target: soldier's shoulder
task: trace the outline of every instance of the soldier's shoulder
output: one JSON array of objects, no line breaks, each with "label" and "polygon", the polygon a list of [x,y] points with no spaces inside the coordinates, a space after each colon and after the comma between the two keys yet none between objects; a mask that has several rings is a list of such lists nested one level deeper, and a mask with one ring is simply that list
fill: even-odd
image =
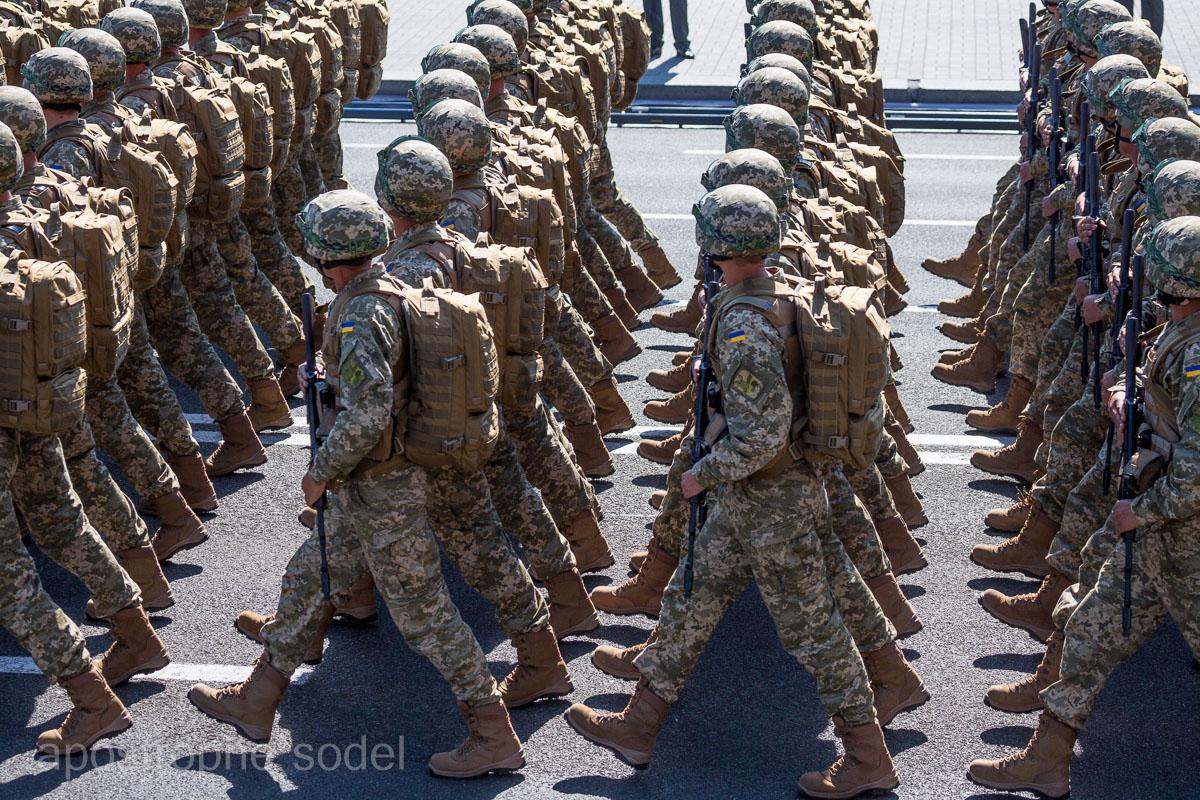
[{"label": "soldier's shoulder", "polygon": [[756,298],[747,298],[733,304],[721,315],[718,325],[718,335],[726,345],[738,345],[753,341],[764,341],[779,339],[774,327],[764,315],[764,309],[759,307]]}]

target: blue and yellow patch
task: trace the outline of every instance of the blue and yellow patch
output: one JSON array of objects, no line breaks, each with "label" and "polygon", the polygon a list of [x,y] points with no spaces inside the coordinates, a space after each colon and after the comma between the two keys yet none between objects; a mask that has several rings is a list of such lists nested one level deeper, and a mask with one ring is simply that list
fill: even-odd
[{"label": "blue and yellow patch", "polygon": [[746,336],[743,330],[739,329],[731,332],[724,337],[728,343],[740,343],[746,340]]},{"label": "blue and yellow patch", "polygon": [[456,229],[456,219],[452,218],[447,218],[441,222],[441,226],[446,229],[452,231]]},{"label": "blue and yellow patch", "polygon": [[1190,379],[1200,377],[1200,364],[1189,366],[1185,366],[1184,371],[1184,376]]},{"label": "blue and yellow patch", "polygon": [[1145,196],[1141,196],[1135,204],[1135,211],[1138,216],[1143,216],[1145,213],[1149,205],[1148,200]]},{"label": "blue and yellow patch", "polygon": [[355,327],[354,321],[342,322],[339,328],[341,334],[345,335],[354,332]]}]

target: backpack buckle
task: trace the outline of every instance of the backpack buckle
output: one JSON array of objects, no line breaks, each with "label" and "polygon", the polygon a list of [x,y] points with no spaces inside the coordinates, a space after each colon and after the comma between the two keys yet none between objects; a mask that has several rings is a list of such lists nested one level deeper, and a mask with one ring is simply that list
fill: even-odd
[{"label": "backpack buckle", "polygon": [[12,318],[0,318],[0,325],[4,330],[13,331],[24,331],[29,330],[32,326],[31,321],[27,320]]},{"label": "backpack buckle", "polygon": [[465,437],[456,437],[451,439],[444,439],[442,442],[442,452],[449,452],[460,449],[465,445]]},{"label": "backpack buckle", "polygon": [[849,438],[845,436],[829,436],[826,443],[827,448],[836,450],[845,448],[849,442]]},{"label": "backpack buckle", "polygon": [[501,305],[505,303],[506,299],[506,294],[499,292],[484,292],[479,294],[482,304]]},{"label": "backpack buckle", "polygon": [[18,414],[29,410],[33,406],[31,401],[4,399],[0,403],[5,411],[11,414]]},{"label": "backpack buckle", "polygon": [[448,370],[452,370],[457,368],[465,362],[465,355],[460,354],[459,354],[443,358],[440,365],[442,369]]},{"label": "backpack buckle", "polygon": [[847,361],[847,357],[845,355],[833,353],[825,353],[823,356],[822,361],[825,366],[836,367],[844,366]]}]

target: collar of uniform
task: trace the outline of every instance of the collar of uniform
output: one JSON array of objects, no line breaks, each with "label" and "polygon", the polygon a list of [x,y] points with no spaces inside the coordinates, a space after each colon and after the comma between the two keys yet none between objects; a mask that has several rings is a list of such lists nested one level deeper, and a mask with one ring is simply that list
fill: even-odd
[{"label": "collar of uniform", "polygon": [[379,261],[375,259],[370,266],[355,276],[343,287],[342,291],[346,291],[355,288],[361,284],[368,283],[383,276],[386,272],[383,264]]}]

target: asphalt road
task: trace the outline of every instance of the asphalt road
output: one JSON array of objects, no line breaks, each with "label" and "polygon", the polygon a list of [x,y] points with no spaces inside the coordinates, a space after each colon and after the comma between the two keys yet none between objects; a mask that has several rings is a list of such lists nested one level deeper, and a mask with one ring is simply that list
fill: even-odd
[{"label": "asphalt road", "polygon": [[[569,700],[541,703],[513,714],[530,764],[517,775],[457,783],[432,779],[423,766],[431,753],[454,746],[464,733],[448,691],[429,665],[406,648],[390,621],[368,630],[333,629],[323,664],[294,683],[282,704],[273,740],[258,748],[195,711],[184,698],[192,680],[236,680],[259,651],[231,628],[240,609],[273,610],[283,568],[302,536],[295,520],[304,437],[273,436],[269,463],[260,471],[218,481],[222,508],[208,522],[212,540],[166,567],[179,603],[155,621],[175,660],[169,673],[137,678],[119,692],[136,719],[133,729],[104,744],[88,761],[65,766],[32,758],[35,734],[61,721],[68,699],[36,672],[10,637],[0,635],[0,797],[308,797],[544,797],[556,794],[606,798],[793,797],[798,773],[827,765],[836,749],[809,678],[780,647],[758,594],[749,589],[720,625],[681,700],[668,716],[651,769],[637,772],[574,734],[560,717]],[[928,470],[914,481],[933,523],[922,530],[931,567],[902,581],[927,629],[904,644],[934,696],[929,704],[896,720],[887,736],[902,782],[895,795],[906,798],[1000,798],[968,783],[964,771],[971,757],[1000,754],[1026,741],[1035,717],[1003,716],[981,702],[986,686],[1031,672],[1042,651],[1028,636],[992,620],[974,601],[989,585],[1010,589],[1034,585],[985,573],[966,559],[972,545],[995,538],[981,524],[983,512],[1014,497],[1013,483],[990,479],[965,463],[972,449],[962,417],[985,398],[933,382],[927,368],[949,342],[936,334],[936,301],[959,290],[919,269],[921,258],[959,252],[1016,145],[1013,136],[901,134],[908,161],[908,223],[892,243],[911,284],[910,309],[894,320],[904,369],[902,390]],[[1171,625],[1119,672],[1103,695],[1073,765],[1076,798],[1195,798],[1200,757],[1200,682],[1181,639]],[[687,212],[700,193],[698,175],[724,143],[720,130],[625,129],[610,134],[620,183],[656,228],[677,265],[696,258]],[[593,585],[624,579],[624,557],[645,544],[652,515],[646,501],[666,472],[632,454],[633,438],[612,437],[619,472],[599,485],[618,566],[587,580]],[[616,710],[632,687],[595,671],[587,657],[597,642],[641,642],[651,622],[643,618],[607,618],[595,637],[572,638],[562,648],[573,669],[576,699]],[[618,369],[623,392],[635,410],[657,394],[639,379],[687,342],[647,327],[637,333],[646,352]],[[378,147],[411,129],[406,125],[346,124],[347,170],[355,185],[370,190]],[[509,670],[514,654],[483,601],[452,576],[453,596],[481,640],[497,677]],[[82,621],[86,596],[77,581],[39,556],[47,588],[73,618]],[[201,438],[214,438],[194,397],[184,394]],[[108,646],[106,629],[84,626],[94,652]],[[677,303],[688,289],[682,286],[669,293]]]}]

